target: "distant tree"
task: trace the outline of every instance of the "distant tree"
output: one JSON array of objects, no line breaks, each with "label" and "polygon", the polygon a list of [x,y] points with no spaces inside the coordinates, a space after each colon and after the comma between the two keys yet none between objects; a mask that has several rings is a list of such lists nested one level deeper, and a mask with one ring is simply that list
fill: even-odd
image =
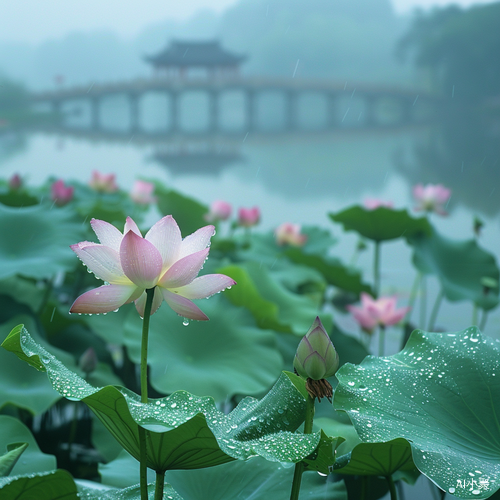
[{"label": "distant tree", "polygon": [[442,9],[436,9],[427,14],[419,12],[414,19],[410,31],[399,41],[399,54],[404,57],[410,56],[418,67],[428,69],[431,73],[434,86],[445,94],[449,94],[454,90],[455,99],[475,100],[496,95],[500,93],[500,16],[500,2],[471,8],[466,10],[453,6]]},{"label": "distant tree", "polygon": [[11,81],[5,78],[0,78],[0,115],[9,115],[21,111],[25,111],[28,107],[28,92],[22,85]]}]

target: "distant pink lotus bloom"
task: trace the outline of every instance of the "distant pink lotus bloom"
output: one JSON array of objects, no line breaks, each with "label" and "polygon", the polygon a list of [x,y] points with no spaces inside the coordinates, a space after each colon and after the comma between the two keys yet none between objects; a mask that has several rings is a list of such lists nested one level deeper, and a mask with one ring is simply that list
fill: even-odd
[{"label": "distant pink lotus bloom", "polygon": [[20,175],[16,173],[9,179],[9,183],[8,183],[10,190],[17,190],[21,188],[23,183]]},{"label": "distant pink lotus bloom", "polygon": [[204,215],[205,220],[209,222],[214,222],[226,220],[230,217],[232,210],[232,206],[228,203],[224,201],[220,200],[216,200],[211,204],[210,209],[208,213]]},{"label": "distant pink lotus bloom", "polygon": [[417,184],[413,189],[413,195],[417,203],[417,205],[413,208],[418,211],[436,212],[437,213],[444,216],[448,215],[444,208],[444,204],[448,201],[451,195],[451,190],[440,184],[434,185],[428,183],[425,187],[421,184]]},{"label": "distant pink lotus bloom", "polygon": [[94,170],[89,184],[91,188],[98,192],[106,193],[110,193],[115,192],[119,189],[115,181],[115,174],[102,174],[98,171]]},{"label": "distant pink lotus bloom", "polygon": [[197,277],[208,255],[210,239],[214,233],[214,226],[206,226],[183,239],[179,228],[170,214],[156,223],[143,237],[135,222],[127,216],[123,234],[111,224],[101,220],[91,219],[91,225],[101,244],[86,241],[70,246],[82,261],[95,275],[109,284],[90,290],[77,298],[70,309],[70,313],[98,314],[113,311],[125,304],[134,301],[137,310],[143,318],[146,302],[146,290],[154,287],[154,294],[151,315],[159,308],[163,300],[178,314],[186,318],[198,320],[208,320],[207,316],[193,303],[191,299],[206,298],[235,284],[234,280],[226,275],[214,274]]},{"label": "distant pink lotus bloom", "polygon": [[368,198],[364,200],[364,205],[366,209],[370,210],[374,210],[380,207],[393,208],[393,203],[390,201],[386,201],[373,198]]},{"label": "distant pink lotus bloom", "polygon": [[238,225],[245,227],[250,227],[254,226],[258,224],[260,220],[260,211],[258,207],[248,208],[240,208],[238,214]]},{"label": "distant pink lotus bloom", "polygon": [[148,205],[156,202],[156,198],[153,194],[155,186],[155,184],[140,180],[136,180],[133,186],[132,190],[130,194],[131,199],[136,203],[142,205]]},{"label": "distant pink lotus bloom", "polygon": [[397,298],[395,296],[389,297],[381,297],[378,299],[374,299],[368,294],[363,292],[361,295],[361,307],[350,305],[346,307],[353,315],[356,320],[365,331],[371,333],[377,325],[388,326],[393,325],[401,321],[411,308],[407,307],[396,309]]},{"label": "distant pink lotus bloom", "polygon": [[51,198],[55,203],[56,205],[60,206],[64,206],[72,200],[74,192],[74,187],[69,186],[65,186],[64,181],[60,179],[56,181],[51,185]]},{"label": "distant pink lotus bloom", "polygon": [[286,244],[299,247],[304,245],[307,240],[307,236],[301,233],[301,226],[297,224],[293,224],[287,222],[280,225],[275,231],[275,235],[276,241],[278,245],[282,245]]}]

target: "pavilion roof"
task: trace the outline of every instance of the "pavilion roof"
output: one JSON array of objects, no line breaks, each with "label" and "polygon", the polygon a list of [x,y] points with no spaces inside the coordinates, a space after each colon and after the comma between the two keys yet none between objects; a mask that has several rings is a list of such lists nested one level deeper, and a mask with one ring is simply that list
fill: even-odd
[{"label": "pavilion roof", "polygon": [[153,56],[148,56],[144,59],[156,66],[176,66],[180,67],[197,66],[234,66],[246,59],[247,55],[237,55],[224,50],[220,45],[219,41],[199,42],[182,42],[173,40],[168,47],[159,53]]}]

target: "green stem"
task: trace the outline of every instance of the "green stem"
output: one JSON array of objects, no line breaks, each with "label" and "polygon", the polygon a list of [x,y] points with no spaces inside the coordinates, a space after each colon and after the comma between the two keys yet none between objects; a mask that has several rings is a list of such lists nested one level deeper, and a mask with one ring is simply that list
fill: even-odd
[{"label": "green stem", "polygon": [[485,329],[488,314],[486,310],[483,310],[481,321],[479,327],[480,331],[483,332],[484,332],[484,327]]},{"label": "green stem", "polygon": [[148,500],[147,481],[147,459],[146,436],[146,430],[140,426],[138,426],[139,437],[140,453],[140,482],[141,500]]},{"label": "green stem", "polygon": [[37,315],[40,317],[44,310],[48,302],[52,292],[53,288],[53,282],[51,281],[46,281],[46,285],[45,289],[41,303],[37,312]]},{"label": "green stem", "polygon": [[427,331],[433,331],[437,317],[439,309],[443,299],[444,295],[443,289],[441,288],[437,296],[430,315]]},{"label": "green stem", "polygon": [[378,298],[380,290],[380,242],[375,240],[374,255],[374,290],[375,298]]},{"label": "green stem", "polygon": [[473,303],[473,307],[472,322],[472,326],[477,326],[478,324],[478,308],[476,304],[477,303]]},{"label": "green stem", "polygon": [[361,476],[361,487],[360,500],[366,500],[367,493],[368,477],[369,476]]},{"label": "green stem", "polygon": [[[301,481],[305,466],[304,462],[300,461],[301,462],[296,463],[294,473],[292,484],[292,488],[290,498],[290,500],[298,500],[299,496]],[[315,411],[314,402],[314,398],[308,395],[306,402],[306,410],[304,428],[304,434],[311,434],[313,426],[313,420]]]},{"label": "green stem", "polygon": [[[142,333],[141,346],[141,402],[145,405],[148,401],[147,364],[149,325],[153,300],[155,288],[145,290],[147,295],[144,313]],[[140,480],[141,500],[148,500],[147,481],[147,457],[146,430],[140,426],[138,428],[139,434],[140,456]]]},{"label": "green stem", "polygon": [[380,325],[379,328],[379,345],[378,356],[380,357],[384,356],[385,352],[385,329],[384,325]]},{"label": "green stem", "polygon": [[141,346],[141,403],[148,403],[148,394],[147,371],[148,338],[149,330],[149,325],[155,288],[151,288],[146,290],[147,297],[145,307],[143,322]]},{"label": "green stem", "polygon": [[412,286],[408,303],[408,305],[410,308],[405,320],[405,324],[411,323],[410,322],[410,318],[413,311],[416,300],[417,294],[418,294],[418,290],[422,276],[420,272],[416,274],[416,275]]},{"label": "green stem", "polygon": [[393,476],[389,475],[385,477],[388,484],[390,493],[390,496],[391,500],[397,500],[397,493],[393,478],[391,477]]},{"label": "green stem", "polygon": [[156,480],[155,493],[154,500],[163,500],[164,484],[165,476],[165,472],[156,472]]},{"label": "green stem", "polygon": [[425,275],[422,275],[420,282],[421,295],[420,296],[420,328],[424,329],[426,321],[425,322],[426,316],[426,304],[427,300],[426,283],[426,279]]}]

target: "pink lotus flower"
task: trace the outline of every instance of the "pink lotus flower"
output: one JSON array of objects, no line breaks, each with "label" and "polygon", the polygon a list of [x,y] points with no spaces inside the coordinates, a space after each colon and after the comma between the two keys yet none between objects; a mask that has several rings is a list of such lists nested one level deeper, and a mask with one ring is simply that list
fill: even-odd
[{"label": "pink lotus flower", "polygon": [[238,214],[238,225],[245,227],[250,227],[254,226],[258,224],[260,220],[260,211],[258,207],[254,207],[249,209],[245,208],[240,208]]},{"label": "pink lotus flower", "polygon": [[380,207],[393,208],[393,203],[390,201],[386,201],[373,198],[368,198],[364,200],[364,205],[366,209],[370,210],[374,210]]},{"label": "pink lotus flower", "polygon": [[87,267],[99,278],[109,283],[98,288],[88,291],[77,298],[70,309],[70,313],[106,313],[117,309],[124,304],[134,301],[138,312],[143,318],[146,301],[146,289],[155,288],[151,314],[157,311],[163,300],[178,314],[183,317],[198,320],[208,320],[208,317],[190,300],[208,297],[233,285],[235,281],[229,277],[221,274],[214,274],[197,277],[208,255],[210,239],[214,233],[214,226],[205,226],[182,240],[179,227],[171,215],[162,218],[143,237],[135,222],[127,216],[123,234],[112,225],[104,221],[92,219],[91,225],[101,244],[86,241],[70,246]]},{"label": "pink lotus flower", "polygon": [[55,204],[59,206],[64,206],[72,200],[74,191],[74,187],[69,186],[65,186],[64,181],[60,179],[55,182],[51,185],[51,197]]},{"label": "pink lotus flower", "polygon": [[417,184],[413,189],[413,195],[417,203],[417,205],[413,208],[418,211],[423,210],[429,212],[433,211],[444,216],[448,215],[443,206],[449,199],[451,195],[451,190],[439,184],[435,185],[429,184],[424,187],[422,184]]},{"label": "pink lotus flower", "polygon": [[115,181],[115,174],[102,174],[99,172],[94,170],[89,184],[91,188],[98,192],[106,193],[110,193],[115,192],[119,189]]},{"label": "pink lotus flower", "polygon": [[151,183],[144,181],[140,180],[136,180],[133,186],[132,190],[130,194],[131,199],[136,203],[142,205],[148,205],[156,202],[156,198],[153,194],[155,186]]},{"label": "pink lotus flower", "polygon": [[282,245],[287,244],[298,247],[304,245],[307,240],[307,236],[301,233],[301,226],[297,224],[283,223],[275,231],[275,235],[276,241],[278,245]]},{"label": "pink lotus flower", "polygon": [[362,307],[348,305],[347,308],[353,315],[356,320],[365,331],[371,333],[377,325],[387,326],[395,324],[402,320],[410,308],[407,307],[396,309],[397,298],[395,296],[389,297],[382,297],[378,299],[373,299],[368,293],[361,293],[361,299]]},{"label": "pink lotus flower", "polygon": [[232,208],[230,204],[224,201],[220,200],[216,200],[211,204],[210,209],[208,213],[204,215],[205,220],[209,222],[215,222],[223,220],[227,220],[230,216],[232,211]]},{"label": "pink lotus flower", "polygon": [[9,183],[8,183],[10,191],[11,190],[17,190],[21,188],[23,183],[20,175],[16,173],[9,179]]}]

